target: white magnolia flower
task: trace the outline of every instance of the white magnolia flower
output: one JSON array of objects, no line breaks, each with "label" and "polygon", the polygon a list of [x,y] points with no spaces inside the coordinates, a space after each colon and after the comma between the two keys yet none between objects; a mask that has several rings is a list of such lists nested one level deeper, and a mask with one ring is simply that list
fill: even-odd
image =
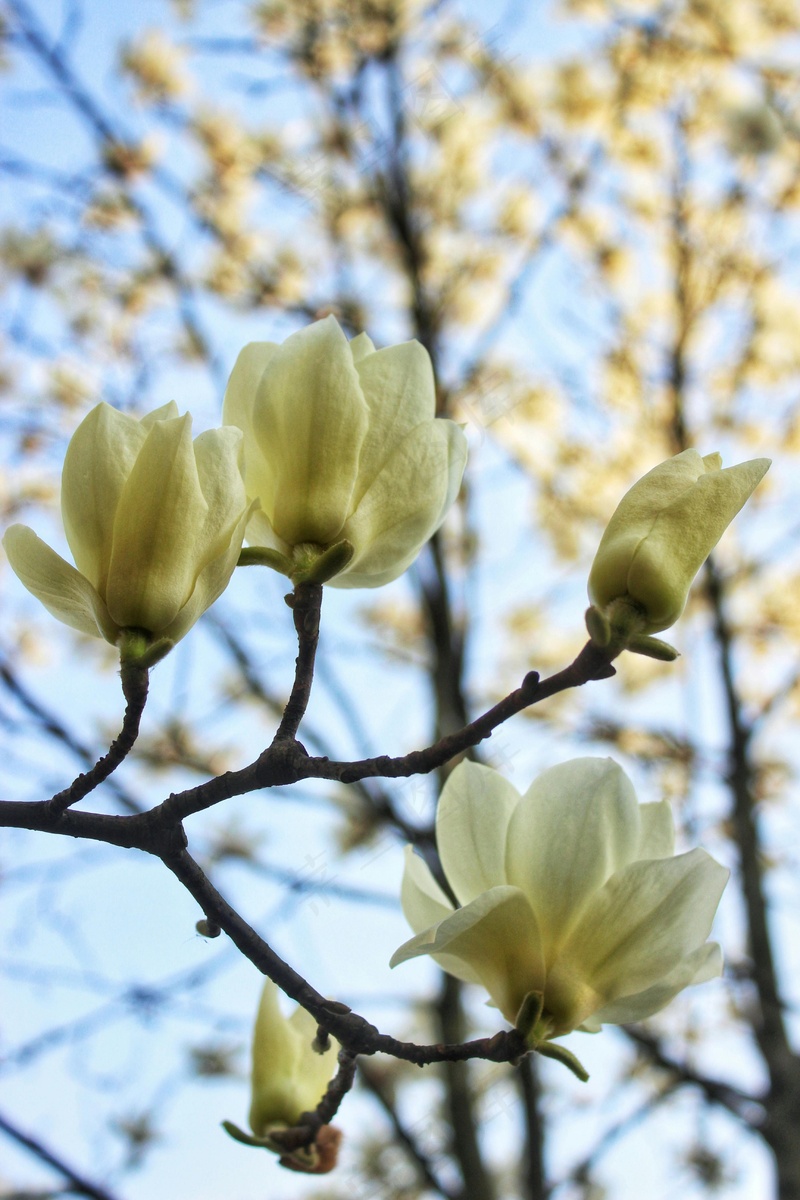
[{"label": "white magnolia flower", "polygon": [[546,770],[522,796],[496,771],[465,761],[455,768],[442,793],[436,819],[437,844],[444,875],[460,907],[456,909],[421,858],[408,848],[402,890],[403,911],[416,934],[394,954],[391,965],[429,953],[445,971],[486,988],[493,1004],[539,1048],[574,1029],[597,1031],[601,1025],[641,1020],[662,1008],[682,989],[721,974],[720,946],[705,941],[729,873],[700,848],[674,857],[673,822],[668,802],[640,805],[625,773],[610,759],[580,758]]},{"label": "white magnolia flower", "polygon": [[424,347],[414,341],[378,351],[363,332],[349,343],[332,315],[290,336],[283,344],[251,343],[241,351],[229,380],[224,403],[224,421],[245,431],[245,472],[248,494],[261,502],[248,527],[247,540],[254,548],[248,561],[264,561],[298,581],[305,578],[342,587],[375,587],[391,581],[407,569],[423,545],[439,527],[457,494],[466,460],[466,438],[454,422],[435,417],[435,387],[430,359]]},{"label": "white magnolia flower", "polygon": [[181,638],[224,590],[236,565],[250,511],[241,471],[241,431],[231,428],[208,431],[192,441],[190,416],[179,417],[173,402],[138,420],[101,402],[80,423],[68,446],[62,476],[61,510],[67,540],[77,565],[73,567],[24,525],[11,525],[2,540],[11,565],[23,583],[57,619],[82,632],[122,646],[128,636],[141,648],[158,644],[164,652]]},{"label": "white magnolia flower", "polygon": [[607,645],[610,633],[630,631],[629,648],[646,653],[667,646],[648,635],[669,628],[682,614],[694,576],[769,468],[770,459],[759,458],[722,470],[720,454],[703,456],[690,448],[653,468],[626,493],[612,516],[599,545],[589,576],[588,591],[593,607],[586,616],[592,638]]}]

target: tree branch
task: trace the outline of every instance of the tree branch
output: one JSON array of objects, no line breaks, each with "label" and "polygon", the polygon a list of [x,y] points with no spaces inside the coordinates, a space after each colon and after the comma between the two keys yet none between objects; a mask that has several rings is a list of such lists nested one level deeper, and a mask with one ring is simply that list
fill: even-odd
[{"label": "tree branch", "polygon": [[354,1053],[370,1055],[380,1051],[421,1066],[435,1062],[455,1062],[478,1058],[496,1062],[516,1062],[529,1051],[522,1036],[514,1030],[499,1032],[492,1037],[456,1044],[419,1045],[400,1041],[384,1034],[345,1005],[325,998],[274,951],[266,942],[232,907],[216,889],[184,848],[179,852],[164,856],[164,862],[196,900],[208,919],[225,931],[244,956],[314,1017],[321,1029],[335,1037],[345,1049]]}]

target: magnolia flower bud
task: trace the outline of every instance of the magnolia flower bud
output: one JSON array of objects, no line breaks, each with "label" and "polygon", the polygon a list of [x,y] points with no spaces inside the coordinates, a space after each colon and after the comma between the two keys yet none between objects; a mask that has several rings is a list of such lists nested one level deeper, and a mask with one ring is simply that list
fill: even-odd
[{"label": "magnolia flower bud", "polygon": [[695,449],[688,449],[653,468],[623,496],[603,535],[590,572],[588,590],[593,607],[586,616],[591,637],[600,644],[608,644],[613,636],[632,649],[658,657],[676,657],[676,653],[665,643],[647,636],[670,627],[682,614],[693,579],[726,528],[750,496],[770,465],[770,459],[756,459],[722,470],[718,453],[701,457]]},{"label": "magnolia flower bud", "polygon": [[267,978],[264,985],[254,1030],[252,1050],[252,1092],[249,1121],[253,1136],[247,1135],[230,1122],[222,1123],[227,1132],[238,1141],[272,1150],[281,1155],[283,1165],[309,1173],[325,1173],[335,1165],[340,1132],[331,1126],[323,1126],[318,1132],[314,1145],[288,1154],[280,1139],[280,1133],[297,1125],[303,1113],[314,1111],[322,1099],[336,1070],[338,1044],[332,1041],[321,1053],[317,1048],[317,1024],[309,1013],[299,1006],[288,1020],[279,1009],[277,986]]},{"label": "magnolia flower bud", "polygon": [[427,953],[446,971],[465,981],[482,984],[504,1016],[522,1032],[532,1048],[566,1062],[581,1076],[582,1068],[565,1049],[550,1042],[573,1030],[596,1031],[605,1023],[619,1024],[640,1020],[663,1008],[681,989],[721,974],[720,946],[705,942],[729,872],[699,848],[674,857],[673,823],[668,802],[640,805],[624,772],[610,759],[580,758],[544,771],[522,797],[497,771],[464,761],[450,775],[437,808],[436,837],[442,869],[460,907],[456,909],[419,856],[407,849],[401,900],[405,914],[416,934],[395,953],[390,965]]},{"label": "magnolia flower bud", "polygon": [[61,510],[66,536],[78,569],[69,564],[24,525],[11,525],[2,540],[11,565],[26,588],[57,618],[81,632],[120,645],[123,660],[150,666],[179,640],[224,590],[236,565],[249,512],[240,465],[242,432],[231,428],[208,431],[191,442],[191,416],[178,417],[176,405],[169,404],[138,420],[101,402],[80,423],[68,446],[62,476]]},{"label": "magnolia flower bud", "polygon": [[250,520],[242,563],[263,562],[290,576],[295,583],[305,580],[341,587],[375,587],[394,580],[410,565],[427,539],[438,529],[457,494],[466,460],[466,438],[455,422],[435,418],[435,387],[429,355],[416,341],[377,351],[365,333],[349,343],[332,315],[290,336],[282,345],[255,342],[242,349],[231,375],[224,402],[224,420],[245,432],[245,476],[249,496],[259,498],[260,508]]}]

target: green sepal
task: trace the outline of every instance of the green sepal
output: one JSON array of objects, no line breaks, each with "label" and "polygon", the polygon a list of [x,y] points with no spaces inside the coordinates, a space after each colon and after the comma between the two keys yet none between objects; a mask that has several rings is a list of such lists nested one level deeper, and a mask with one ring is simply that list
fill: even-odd
[{"label": "green sepal", "polygon": [[564,1065],[582,1082],[587,1082],[589,1078],[588,1073],[575,1055],[565,1048],[550,1041],[545,1041],[535,1047],[536,1051],[543,1056],[559,1061]]},{"label": "green sepal", "polygon": [[233,1123],[226,1120],[221,1123],[222,1127],[231,1138],[243,1144],[260,1148],[269,1149],[274,1149],[274,1145],[267,1139],[254,1136],[246,1133]]},{"label": "green sepal", "polygon": [[254,547],[244,547],[241,551],[236,566],[260,565],[269,567],[288,577],[292,575],[293,565],[289,558],[278,551],[268,547],[258,546]]},{"label": "green sepal", "polygon": [[132,628],[122,630],[117,640],[117,645],[120,651],[120,660],[122,668],[132,667],[143,670],[147,670],[163,659],[174,646],[175,642],[168,638],[162,638],[154,641],[151,634],[144,630]]},{"label": "green sepal", "polygon": [[344,539],[324,550],[315,547],[311,550],[310,546],[295,547],[296,563],[290,571],[292,582],[296,585],[307,582],[321,585],[327,582],[345,568],[351,560],[355,551],[353,544]]},{"label": "green sepal", "polygon": [[[246,1133],[233,1123],[227,1120],[220,1123],[225,1131],[235,1140],[246,1145],[264,1149],[282,1155],[286,1153],[285,1148],[268,1133],[262,1136],[258,1136]],[[276,1123],[268,1127],[277,1132],[282,1132],[288,1128],[284,1123]],[[299,1157],[304,1152],[299,1149],[292,1152]]]},{"label": "green sepal", "polygon": [[533,1033],[542,1016],[544,1001],[544,993],[533,991],[526,994],[516,1016],[515,1027],[527,1041]]},{"label": "green sepal", "polygon": [[674,661],[680,656],[680,652],[670,644],[660,639],[647,635],[636,635],[629,640],[626,647],[629,651],[661,661],[670,662]]},{"label": "green sepal", "polygon": [[610,644],[612,630],[610,623],[604,613],[593,605],[585,611],[585,622],[591,641],[600,648],[605,648]]}]

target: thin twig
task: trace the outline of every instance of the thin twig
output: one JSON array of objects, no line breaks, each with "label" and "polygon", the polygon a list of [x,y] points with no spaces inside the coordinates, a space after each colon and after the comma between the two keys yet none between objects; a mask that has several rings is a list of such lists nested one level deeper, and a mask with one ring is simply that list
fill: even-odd
[{"label": "thin twig", "polygon": [[41,1161],[55,1169],[68,1183],[70,1192],[87,1197],[91,1200],[118,1200],[112,1193],[86,1179],[37,1139],[21,1130],[7,1118],[0,1113],[0,1129],[20,1145],[26,1148]]},{"label": "thin twig", "polygon": [[693,1085],[699,1088],[708,1100],[725,1108],[750,1128],[757,1130],[764,1124],[764,1102],[758,1097],[744,1092],[732,1084],[712,1078],[696,1071],[687,1064],[678,1062],[666,1053],[659,1039],[638,1026],[623,1026],[624,1032],[649,1062],[672,1075],[678,1084]]},{"label": "thin twig", "polygon": [[121,731],[108,750],[89,771],[80,775],[65,789],[55,794],[47,803],[47,807],[52,816],[58,817],[96,788],[113,773],[131,750],[137,738],[141,719],[148,693],[148,672],[146,668],[124,664],[121,670],[122,688],[127,703]]}]

